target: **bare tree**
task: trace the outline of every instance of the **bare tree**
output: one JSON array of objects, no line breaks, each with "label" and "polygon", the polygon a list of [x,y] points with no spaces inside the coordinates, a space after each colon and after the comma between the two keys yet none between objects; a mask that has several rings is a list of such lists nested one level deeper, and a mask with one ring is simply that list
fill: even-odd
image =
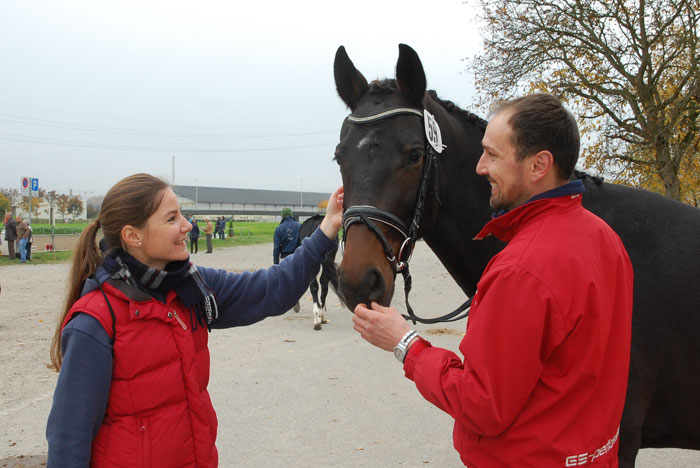
[{"label": "bare tree", "polygon": [[[627,183],[640,184],[653,189],[655,184],[670,198],[681,200],[683,174],[698,167],[700,140],[698,133],[700,76],[698,42],[698,21],[700,17],[700,0],[478,0],[486,26],[484,30],[484,52],[469,63],[477,78],[477,86],[486,99],[504,99],[519,93],[541,91],[559,95],[578,115],[582,133],[589,143],[583,153],[586,168],[594,167]],[[690,199],[698,197],[697,175],[686,180]]]}]

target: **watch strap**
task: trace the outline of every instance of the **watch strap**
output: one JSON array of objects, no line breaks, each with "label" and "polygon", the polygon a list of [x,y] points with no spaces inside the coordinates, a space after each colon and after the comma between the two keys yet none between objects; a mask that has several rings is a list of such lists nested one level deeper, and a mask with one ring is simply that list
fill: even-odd
[{"label": "watch strap", "polygon": [[404,363],[407,353],[409,344],[418,334],[415,330],[411,330],[405,334],[397,344],[394,349],[394,353],[396,357],[399,362]]}]

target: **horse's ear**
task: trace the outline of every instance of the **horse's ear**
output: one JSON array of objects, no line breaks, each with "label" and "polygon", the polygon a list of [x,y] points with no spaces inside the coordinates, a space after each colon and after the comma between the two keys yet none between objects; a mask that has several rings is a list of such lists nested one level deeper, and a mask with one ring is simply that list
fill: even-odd
[{"label": "horse's ear", "polygon": [[340,46],[336,52],[334,64],[334,74],[337,92],[341,98],[352,111],[361,97],[368,90],[368,83],[364,76],[357,70],[347,54],[344,47]]},{"label": "horse's ear", "polygon": [[403,44],[399,44],[399,56],[396,67],[396,80],[398,88],[402,96],[406,98],[410,103],[416,107],[422,108],[422,103],[427,84],[424,70],[421,62],[416,52],[410,46]]}]

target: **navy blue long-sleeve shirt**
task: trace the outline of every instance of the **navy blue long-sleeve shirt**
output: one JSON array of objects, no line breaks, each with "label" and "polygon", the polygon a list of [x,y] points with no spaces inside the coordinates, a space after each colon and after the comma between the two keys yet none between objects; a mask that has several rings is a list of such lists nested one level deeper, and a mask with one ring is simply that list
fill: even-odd
[{"label": "navy blue long-sleeve shirt", "polygon": [[[47,467],[76,468],[87,468],[90,462],[92,440],[100,428],[107,406],[112,375],[112,345],[108,334],[96,319],[86,314],[79,314],[67,324],[62,333],[63,362],[59,375],[46,431],[49,448]],[[327,253],[337,247],[337,241],[328,239],[320,230],[316,230],[288,260],[268,269],[238,274],[205,267],[198,268],[204,279],[214,292],[220,317],[211,323],[211,328],[218,329],[249,325],[270,316],[281,315],[293,307],[306,290],[312,277],[317,274],[321,263]]]}]

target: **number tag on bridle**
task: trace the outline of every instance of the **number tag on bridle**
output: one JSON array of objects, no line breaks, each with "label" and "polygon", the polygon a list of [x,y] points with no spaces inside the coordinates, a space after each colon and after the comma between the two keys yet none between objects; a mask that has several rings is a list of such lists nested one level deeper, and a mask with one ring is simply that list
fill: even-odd
[{"label": "number tag on bridle", "polygon": [[423,112],[424,113],[425,133],[428,141],[433,148],[437,153],[441,153],[444,148],[446,147],[442,142],[441,134],[439,126],[436,121],[433,115],[428,112],[425,108]]}]

